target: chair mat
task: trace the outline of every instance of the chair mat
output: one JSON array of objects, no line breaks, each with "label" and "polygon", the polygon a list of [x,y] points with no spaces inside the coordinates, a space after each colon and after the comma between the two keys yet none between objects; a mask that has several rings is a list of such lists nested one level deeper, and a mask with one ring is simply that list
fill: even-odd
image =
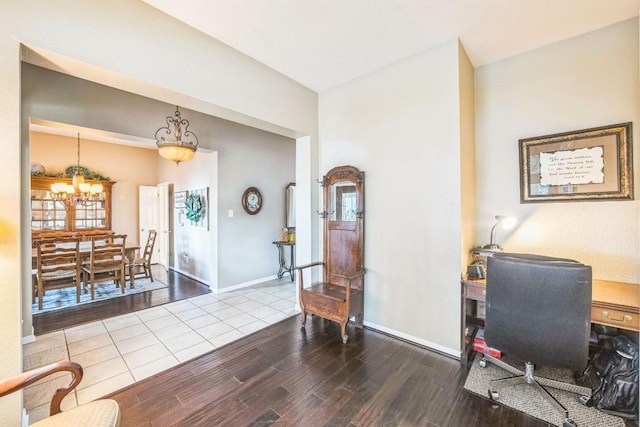
[{"label": "chair mat", "polygon": [[[525,384],[506,387],[500,390],[498,403],[517,410],[554,425],[562,426],[563,416],[532,387]],[[626,422],[621,418],[606,414],[592,407],[586,407],[578,401],[578,394],[547,388],[550,393],[564,406],[568,409],[570,418],[580,427],[624,427]],[[490,363],[484,368],[479,366],[480,355],[476,353],[463,389],[488,399],[489,380],[506,378],[513,375]],[[535,375],[541,377],[574,383],[572,374],[569,370],[536,366]],[[506,355],[501,358],[509,364],[521,370],[524,370],[524,363]]]}]

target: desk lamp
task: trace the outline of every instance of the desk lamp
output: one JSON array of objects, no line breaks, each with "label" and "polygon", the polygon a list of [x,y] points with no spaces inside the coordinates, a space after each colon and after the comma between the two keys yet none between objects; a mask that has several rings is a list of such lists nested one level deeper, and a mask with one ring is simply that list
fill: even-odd
[{"label": "desk lamp", "polygon": [[502,247],[496,243],[494,243],[494,233],[497,226],[501,224],[503,229],[510,229],[516,224],[516,217],[497,215],[495,217],[496,221],[491,230],[490,239],[490,243],[473,249],[471,253],[473,262],[467,267],[467,277],[470,279],[482,279],[486,278],[486,270],[487,258],[498,252],[502,252]]},{"label": "desk lamp", "polygon": [[482,249],[493,251],[497,252],[502,250],[502,247],[496,243],[494,243],[494,232],[497,226],[501,224],[503,229],[508,230],[512,229],[516,223],[516,218],[512,216],[495,215],[496,222],[491,229],[490,238],[490,243],[482,246]]}]

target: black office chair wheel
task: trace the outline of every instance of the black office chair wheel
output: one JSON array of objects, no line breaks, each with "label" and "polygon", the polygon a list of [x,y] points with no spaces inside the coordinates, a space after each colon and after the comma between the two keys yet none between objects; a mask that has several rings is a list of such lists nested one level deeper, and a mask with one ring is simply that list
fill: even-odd
[{"label": "black office chair wheel", "polygon": [[591,396],[584,395],[580,395],[578,399],[583,405],[587,407],[591,407],[593,406],[593,402]]},{"label": "black office chair wheel", "polygon": [[486,358],[485,360],[484,358],[479,360],[479,366],[483,368],[486,368],[487,364]]},{"label": "black office chair wheel", "polygon": [[562,427],[577,427],[577,424],[572,420],[568,418],[567,418],[563,420],[563,422]]},{"label": "black office chair wheel", "polygon": [[488,395],[491,400],[498,400],[499,398],[499,394],[497,390],[488,389]]}]

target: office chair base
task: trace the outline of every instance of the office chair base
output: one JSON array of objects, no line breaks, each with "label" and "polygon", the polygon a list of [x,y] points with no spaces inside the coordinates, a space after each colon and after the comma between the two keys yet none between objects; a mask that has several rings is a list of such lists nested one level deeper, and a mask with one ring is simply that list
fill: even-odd
[{"label": "office chair base", "polygon": [[561,390],[579,394],[580,396],[579,401],[583,403],[588,400],[591,394],[591,389],[577,385],[535,376],[533,363],[525,362],[525,371],[522,371],[490,355],[485,354],[478,364],[482,367],[486,367],[486,363],[490,362],[514,375],[515,376],[503,379],[491,380],[488,395],[491,400],[498,400],[500,395],[498,389],[511,385],[526,383],[532,386],[557,410],[564,415],[563,427],[576,427],[575,421],[569,419],[567,409],[550,394],[543,386],[550,387]]}]

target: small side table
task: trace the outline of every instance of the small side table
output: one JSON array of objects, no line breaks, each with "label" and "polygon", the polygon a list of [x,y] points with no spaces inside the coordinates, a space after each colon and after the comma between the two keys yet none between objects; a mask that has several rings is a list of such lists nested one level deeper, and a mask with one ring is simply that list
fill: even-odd
[{"label": "small side table", "polygon": [[[285,241],[273,241],[272,243],[277,246],[279,257],[279,270],[277,274],[277,278],[281,278],[286,274],[284,273],[289,273],[291,278],[292,283],[294,280],[294,273],[295,267],[294,252],[295,242]],[[286,264],[284,249],[287,245],[290,249],[290,264],[288,267]]]}]

